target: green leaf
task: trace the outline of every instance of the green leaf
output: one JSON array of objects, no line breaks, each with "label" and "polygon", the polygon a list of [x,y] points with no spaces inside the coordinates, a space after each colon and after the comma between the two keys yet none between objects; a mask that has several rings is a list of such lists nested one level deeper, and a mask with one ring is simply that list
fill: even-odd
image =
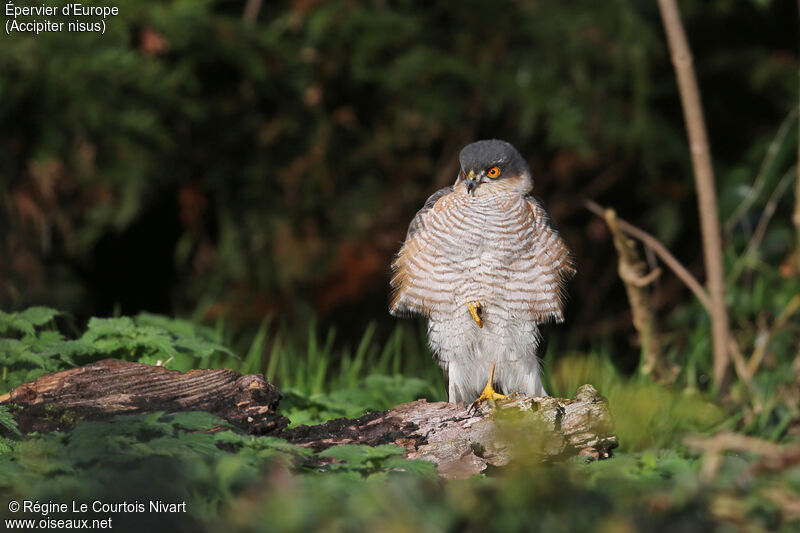
[{"label": "green leaf", "polygon": [[392,457],[385,461],[382,468],[392,471],[402,471],[432,479],[438,478],[438,472],[436,466],[433,462],[425,460],[419,460],[407,459],[400,457]]},{"label": "green leaf", "polygon": [[0,404],[0,427],[13,434],[21,437],[21,432],[19,431],[18,426],[16,421],[13,417],[11,413],[6,406]]},{"label": "green leaf", "polygon": [[133,321],[130,317],[110,318],[102,318],[92,317],[87,326],[87,330],[83,337],[89,340],[95,340],[108,335],[132,335],[136,329]]},{"label": "green leaf", "polygon": [[4,333],[10,330],[15,331],[19,331],[31,335],[35,334],[35,329],[32,323],[19,317],[18,313],[7,313],[0,311],[0,332]]},{"label": "green leaf", "polygon": [[28,322],[35,326],[41,326],[50,322],[57,316],[63,315],[65,313],[51,308],[39,306],[33,306],[19,313],[19,318]]},{"label": "green leaf", "polygon": [[13,449],[15,442],[10,439],[0,436],[0,455],[11,452]]},{"label": "green leaf", "polygon": [[0,354],[4,355],[8,362],[12,362],[20,356],[25,351],[29,350],[29,346],[20,340],[3,338],[5,339],[0,339]]},{"label": "green leaf", "polygon": [[214,414],[203,411],[190,411],[164,415],[158,421],[170,424],[177,428],[191,431],[206,430],[214,428],[227,427],[232,427],[230,423]]},{"label": "green leaf", "polygon": [[378,461],[392,457],[402,456],[404,449],[395,445],[385,445],[373,446],[354,444],[348,444],[331,447],[318,454],[322,457],[334,458],[354,466],[366,464],[372,461]]},{"label": "green leaf", "polygon": [[21,332],[27,335],[34,335],[36,326],[41,326],[47,324],[54,318],[64,313],[47,307],[35,306],[20,312],[8,313],[0,311],[0,333],[4,333],[10,330]]}]

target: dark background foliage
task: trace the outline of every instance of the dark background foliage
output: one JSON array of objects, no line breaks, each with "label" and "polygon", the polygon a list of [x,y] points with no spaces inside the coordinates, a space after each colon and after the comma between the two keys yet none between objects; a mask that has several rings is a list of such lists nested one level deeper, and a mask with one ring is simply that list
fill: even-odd
[{"label": "dark background foliage", "polygon": [[[313,316],[345,333],[336,338],[357,341],[369,321],[377,321],[382,336],[393,323],[387,312],[389,264],[413,215],[430,193],[455,179],[458,149],[478,138],[499,137],[515,143],[534,169],[537,193],[545,200],[576,256],[579,273],[571,285],[567,327],[558,328],[561,345],[586,347],[612,335],[618,364],[636,365],[638,354],[610,239],[603,223],[584,210],[583,201],[591,197],[661,238],[702,280],[702,261],[693,183],[679,99],[655,2],[415,1],[301,1],[265,3],[255,24],[243,23],[241,1],[117,1],[121,15],[108,19],[105,35],[66,33],[4,36],[0,48],[0,225],[0,307],[9,311],[44,302],[79,317],[146,311],[183,315],[210,322],[222,316],[246,329],[270,314],[300,325]],[[706,110],[728,242],[733,243],[761,214],[757,207],[729,221],[796,96],[796,12],[792,1],[681,2]],[[785,194],[766,243],[764,260],[777,266],[789,252],[791,195]],[[658,307],[667,312],[690,297],[678,281],[664,276],[657,289]],[[789,133],[765,178],[773,188],[791,163],[795,128],[789,121]]]},{"label": "dark background foliage", "polygon": [[[120,15],[106,19],[106,33],[0,34],[0,402],[0,501],[140,500],[160,498],[187,502],[187,515],[114,514],[118,530],[359,531],[797,531],[800,520],[800,353],[800,262],[800,228],[791,227],[797,175],[798,5],[790,0],[682,0],[678,2],[694,55],[716,173],[732,344],[740,350],[729,389],[710,382],[711,344],[707,312],[666,268],[652,289],[663,369],[649,374],[634,330],[607,224],[583,207],[590,198],[658,237],[703,282],[704,274],[695,189],[681,106],[656,0],[386,1],[114,0]],[[387,313],[389,265],[412,218],[429,194],[454,180],[461,146],[491,136],[516,144],[533,168],[537,194],[545,200],[575,255],[579,273],[571,284],[566,324],[555,328],[543,366],[548,392],[570,398],[581,384],[592,383],[607,399],[620,445],[611,460],[537,464],[537,440],[524,432],[514,464],[464,481],[439,481],[429,463],[401,459],[401,448],[344,446],[325,453],[339,460],[320,466],[319,455],[271,437],[244,436],[207,413],[124,415],[107,422],[76,421],[73,431],[21,435],[7,391],[40,375],[111,357],[185,370],[224,367],[240,373],[262,373],[283,392],[279,410],[296,425],[361,415],[419,398],[443,399],[442,374],[425,347],[425,323],[392,319]],[[261,6],[256,18],[244,17],[245,6]],[[641,247],[653,269],[659,262]],[[11,509],[0,502],[0,520]]]}]

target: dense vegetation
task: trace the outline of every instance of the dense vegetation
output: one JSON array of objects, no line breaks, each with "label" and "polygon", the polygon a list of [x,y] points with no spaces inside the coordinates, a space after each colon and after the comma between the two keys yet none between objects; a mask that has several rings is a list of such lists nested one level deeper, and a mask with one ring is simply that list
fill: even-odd
[{"label": "dense vegetation", "polygon": [[8,517],[7,500],[187,501],[187,515],[114,514],[116,530],[369,531],[709,531],[796,531],[800,526],[800,248],[792,217],[797,170],[797,6],[787,0],[681,1],[704,103],[717,176],[730,322],[739,352],[731,388],[717,391],[712,382],[708,312],[666,269],[652,288],[665,371],[657,380],[641,371],[639,348],[606,223],[584,210],[583,199],[594,199],[659,238],[700,280],[704,279],[692,173],[678,95],[655,2],[412,2],[289,2],[263,6],[256,21],[243,21],[240,2],[117,0],[120,15],[107,20],[107,34],[52,33],[0,36],[0,395],[39,375],[110,357],[183,369],[221,367],[265,375],[285,393],[280,409],[295,425],[360,414],[422,397],[443,399],[442,377],[427,348],[420,321],[393,322],[386,313],[388,265],[414,212],[430,192],[452,180],[457,149],[474,138],[499,137],[512,141],[532,164],[538,189],[576,255],[579,273],[571,288],[567,323],[554,329],[544,363],[548,391],[568,397],[583,383],[593,383],[609,400],[621,446],[610,461],[540,465],[521,457],[510,467],[465,481],[442,483],[429,464],[405,460],[397,447],[340,447],[322,453],[340,461],[322,465],[317,455],[274,438],[242,436],[221,420],[202,413],[132,415],[109,422],[81,422],[69,433],[20,435],[10,409],[0,407],[0,516]]},{"label": "dense vegetation", "polygon": [[[73,431],[20,437],[7,410],[0,410],[3,438],[0,442],[0,489],[7,500],[136,502],[156,499],[187,502],[189,515],[91,514],[92,519],[113,516],[120,527],[213,531],[226,522],[253,531],[293,530],[416,529],[427,531],[489,529],[519,531],[535,520],[543,530],[583,530],[593,527],[634,530],[706,530],[712,522],[748,525],[756,530],[782,526],[788,531],[798,524],[791,507],[797,488],[797,469],[785,468],[796,460],[796,448],[770,444],[791,440],[789,428],[797,421],[796,407],[779,404],[780,395],[770,393],[774,404],[750,421],[754,414],[717,406],[701,393],[666,388],[643,379],[620,377],[607,355],[575,356],[546,364],[553,394],[569,395],[583,382],[592,381],[609,397],[621,446],[613,460],[590,463],[577,459],[566,464],[538,465],[519,457],[513,466],[472,481],[442,483],[429,463],[401,459],[401,448],[344,446],[321,453],[342,461],[320,467],[313,453],[272,437],[246,437],[232,430],[224,420],[202,413],[119,416],[112,422],[80,422]],[[313,330],[302,349],[260,333],[241,358],[226,348],[224,327],[212,329],[144,313],[132,318],[93,319],[77,338],[64,338],[57,328],[70,329],[68,317],[48,308],[32,308],[23,312],[0,315],[1,348],[5,356],[1,391],[43,373],[107,357],[161,363],[177,369],[225,366],[241,371],[265,370],[273,381],[283,384],[286,396],[281,409],[295,423],[314,423],[338,416],[355,416],[369,409],[382,409],[420,397],[438,398],[443,391],[430,385],[439,375],[430,359],[405,353],[404,345],[419,354],[418,335],[400,329],[382,350],[366,335],[354,352],[331,353],[332,341],[320,342]],[[700,437],[684,441],[684,434],[718,433],[717,439],[731,438],[733,429],[767,438],[744,443],[720,443]],[[719,455],[727,445],[745,454]],[[344,363],[335,369],[324,366],[338,360]],[[424,375],[428,380],[403,376]]]}]

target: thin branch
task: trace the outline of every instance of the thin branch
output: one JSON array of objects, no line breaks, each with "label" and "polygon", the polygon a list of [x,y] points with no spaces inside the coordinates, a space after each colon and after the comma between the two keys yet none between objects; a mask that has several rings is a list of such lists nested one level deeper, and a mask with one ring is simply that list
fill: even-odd
[{"label": "thin branch", "polygon": [[780,200],[791,182],[795,169],[790,169],[784,176],[773,191],[762,212],[755,230],[749,241],[747,246],[744,252],[733,265],[729,280],[736,280],[743,268],[751,262],[766,233],[766,229],[774,214]]},{"label": "thin branch", "polygon": [[[800,272],[800,112],[798,112],[798,147],[797,149],[798,163],[796,167],[797,176],[796,180],[795,197],[795,205],[792,219],[795,227],[797,236],[794,262],[795,272]],[[800,26],[800,0],[798,0],[798,23]],[[798,99],[800,102],[800,85],[798,91]],[[800,79],[800,68],[798,68],[798,76]]]},{"label": "thin branch", "polygon": [[[689,447],[704,452],[704,456],[700,472],[700,479],[705,483],[709,483],[715,478],[721,464],[723,452],[728,450],[758,454],[767,457],[778,458],[786,452],[781,445],[754,437],[732,433],[719,433],[708,438],[695,435],[684,437],[684,443]],[[774,459],[771,463],[781,465],[786,462]],[[797,453],[794,449],[790,453]]]},{"label": "thin branch", "polygon": [[750,242],[748,244],[746,253],[752,253],[760,244],[766,234],[766,230],[774,214],[778,204],[784,193],[791,183],[790,181],[793,170],[789,170],[776,187],[765,206]]},{"label": "thin branch", "polygon": [[247,0],[243,13],[242,19],[246,24],[253,25],[256,21],[262,6],[263,0]]},{"label": "thin branch", "polygon": [[[704,307],[710,315],[711,303],[710,298],[703,287],[681,263],[654,236],[615,216],[615,223],[618,228],[628,235],[637,239],[656,254],[695,295]],[[730,336],[728,347],[729,354],[734,363],[734,368],[737,374],[747,388],[756,408],[761,406],[756,394],[756,388],[752,379],[764,355],[755,352],[748,363],[745,359],[734,336]],[[774,329],[779,329],[785,325],[786,320],[794,314],[800,306],[800,295],[786,306],[776,322]],[[595,202],[588,199],[585,203],[586,208],[595,214],[608,220],[608,213],[612,209],[605,209]],[[797,364],[800,371],[800,354],[798,354]]]},{"label": "thin branch", "polygon": [[753,401],[754,405],[755,412],[761,412],[763,408],[759,399],[755,385],[752,378],[752,374],[748,374],[747,363],[736,341],[731,336],[729,344],[729,349],[735,371],[737,375],[744,384],[750,397]]},{"label": "thin branch", "polygon": [[772,326],[766,333],[765,338],[756,344],[755,350],[746,366],[746,371],[749,376],[753,376],[759,368],[765,357],[768,348],[776,334],[785,327],[788,322],[800,308],[800,295],[795,295],[778,316]]},{"label": "thin branch", "polygon": [[800,383],[800,343],[798,346],[798,351],[792,364],[792,371],[794,372],[796,380]]},{"label": "thin branch", "polygon": [[766,183],[771,168],[790,130],[797,118],[798,109],[796,106],[787,114],[770,144],[767,150],[755,180],[747,195],[736,208],[725,223],[725,229],[726,233],[730,233],[733,227],[752,206],[758,198],[762,191]]},{"label": "thin branch", "polygon": [[580,209],[584,204],[587,199],[594,198],[599,196],[618,182],[625,167],[624,163],[615,162],[594,177],[585,187],[573,194],[568,195],[559,202],[553,203],[549,207],[552,216],[557,220],[565,218],[570,214]]},{"label": "thin branch", "polygon": [[623,232],[618,223],[615,211],[609,208],[604,213],[606,222],[611,232],[618,255],[618,273],[625,286],[626,292],[631,308],[634,327],[639,334],[642,348],[642,374],[651,375],[658,381],[665,375],[665,366],[662,359],[657,325],[651,299],[650,292],[647,286],[657,278],[662,270],[656,268],[646,275],[646,264],[641,258],[632,241]]},{"label": "thin branch", "polygon": [[[708,294],[702,286],[697,280],[669,251],[660,241],[653,236],[620,218],[615,219],[619,228],[628,235],[640,241],[655,252],[656,254],[694,294],[709,314],[711,309],[711,301]],[[605,218],[605,209],[595,202],[588,199],[585,203],[586,208],[600,217]]]},{"label": "thin branch", "polygon": [[713,346],[713,372],[714,382],[719,394],[725,393],[729,383],[730,369],[729,342],[730,334],[727,309],[725,303],[725,282],[723,269],[721,235],[711,157],[698,86],[693,67],[691,53],[681,20],[676,0],[659,0],[659,6],[678,82],[694,170],[708,288],[711,301],[712,336]]}]

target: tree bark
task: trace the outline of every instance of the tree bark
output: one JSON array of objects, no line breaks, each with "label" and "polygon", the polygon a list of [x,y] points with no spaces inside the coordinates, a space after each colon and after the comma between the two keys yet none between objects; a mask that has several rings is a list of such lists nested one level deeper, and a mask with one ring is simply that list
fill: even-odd
[{"label": "tree bark", "polygon": [[9,404],[22,432],[68,430],[79,420],[104,420],[116,415],[155,412],[206,411],[225,419],[235,426],[254,434],[268,434],[285,428],[290,421],[275,412],[281,393],[260,375],[241,375],[229,369],[196,370],[185,373],[157,366],[107,359],[95,363],[42,376],[35,380],[21,385],[0,398],[0,404]]},{"label": "tree bark", "polygon": [[105,420],[117,415],[161,411],[174,412],[199,410],[214,413],[247,433],[276,436],[297,445],[320,451],[335,445],[354,444],[372,445],[395,444],[405,448],[407,457],[434,461],[442,478],[462,478],[516,461],[552,461],[576,455],[586,456],[587,460],[607,458],[617,442],[606,400],[590,384],[580,387],[574,399],[516,397],[492,407],[485,404],[474,410],[463,404],[420,400],[400,405],[388,411],[370,413],[355,419],[341,418],[317,425],[285,429],[290,421],[275,411],[281,394],[260,375],[240,375],[230,370],[196,370],[185,373],[154,366],[113,360],[104,360],[86,366],[46,375],[16,388],[0,398],[0,403],[9,405],[23,432],[59,430],[68,430],[81,420]]}]

